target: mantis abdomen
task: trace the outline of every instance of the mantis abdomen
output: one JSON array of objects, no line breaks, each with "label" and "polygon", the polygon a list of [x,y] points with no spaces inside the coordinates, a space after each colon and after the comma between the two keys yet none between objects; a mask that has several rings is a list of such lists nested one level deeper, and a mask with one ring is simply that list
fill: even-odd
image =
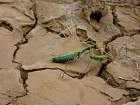
[{"label": "mantis abdomen", "polygon": [[76,51],[78,52],[72,51],[74,52],[67,52],[59,55],[52,58],[52,61],[56,63],[63,63],[74,60],[74,59],[79,57],[80,56],[80,52]]}]

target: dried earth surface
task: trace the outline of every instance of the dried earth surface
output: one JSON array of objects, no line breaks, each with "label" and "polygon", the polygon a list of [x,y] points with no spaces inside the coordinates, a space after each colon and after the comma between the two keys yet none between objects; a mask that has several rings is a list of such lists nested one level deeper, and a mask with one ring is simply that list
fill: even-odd
[{"label": "dried earth surface", "polygon": [[[105,2],[101,2],[101,0],[0,0],[0,105],[140,105],[140,0],[105,0]],[[105,63],[90,59],[89,54],[83,54],[80,58],[68,63],[53,63],[50,59],[54,56],[64,52],[71,51],[86,47],[95,42],[99,49],[101,54],[106,53],[110,54],[112,58],[112,62]]]}]

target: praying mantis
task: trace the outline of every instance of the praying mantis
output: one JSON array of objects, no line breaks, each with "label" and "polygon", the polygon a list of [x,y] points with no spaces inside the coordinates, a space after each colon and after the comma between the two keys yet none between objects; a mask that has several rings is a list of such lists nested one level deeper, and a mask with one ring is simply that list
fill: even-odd
[{"label": "praying mantis", "polygon": [[[96,44],[92,44],[94,45],[90,45],[89,47],[78,49],[80,50],[74,51],[66,52],[53,57],[52,60],[52,62],[57,63],[65,63],[71,61],[75,60],[73,59],[78,59],[81,55],[82,54],[87,51],[90,50],[92,49],[90,48],[92,48],[96,49],[96,47],[97,49]],[[98,61],[103,61],[108,62],[106,61],[111,61],[111,57],[106,55],[102,55],[90,54],[90,58]]]}]

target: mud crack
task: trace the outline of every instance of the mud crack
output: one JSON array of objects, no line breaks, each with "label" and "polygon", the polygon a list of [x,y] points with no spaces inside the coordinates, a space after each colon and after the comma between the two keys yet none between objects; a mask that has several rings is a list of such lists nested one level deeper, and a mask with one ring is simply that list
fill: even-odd
[{"label": "mud crack", "polygon": [[2,27],[12,32],[13,30],[13,28],[11,24],[6,21],[2,20],[0,22],[0,27]]},{"label": "mud crack", "polygon": [[[35,21],[32,27],[33,28],[31,28],[26,32],[23,34],[23,39],[19,41],[19,42],[15,44],[16,48],[13,55],[12,63],[13,63],[17,64],[17,68],[20,72],[21,81],[24,89],[25,89],[26,93],[24,95],[18,96],[14,98],[14,102],[16,100],[19,98],[26,96],[28,93],[26,81],[28,78],[28,73],[22,68],[22,64],[17,61],[16,60],[16,56],[19,50],[20,50],[20,46],[25,44],[28,43],[28,39],[26,37],[32,30],[33,29],[36,27],[38,20],[36,12],[36,5],[33,1],[34,4],[32,8],[32,10],[34,14],[34,21]],[[8,105],[13,102],[12,100],[11,102],[6,105]]]},{"label": "mud crack", "polygon": [[113,24],[120,30],[120,34],[115,35],[111,37],[105,41],[103,42],[107,49],[107,45],[117,39],[117,38],[127,36],[132,37],[138,34],[140,34],[140,29],[138,30],[131,30],[127,32],[124,27],[119,24],[118,21],[119,23],[118,17],[116,13],[116,5],[111,5],[111,9],[113,18]]},{"label": "mud crack", "polygon": [[[29,73],[37,71],[46,70],[46,69],[55,70],[59,70],[63,72],[65,74],[71,77],[72,78],[76,78],[81,79],[88,73],[80,73],[75,71],[69,70],[66,71],[62,69],[57,67],[53,68],[49,67],[44,67],[44,68],[30,69],[29,71],[29,68],[27,72]],[[76,75],[74,76],[70,74],[72,74]],[[26,70],[25,69],[25,71],[26,71]]]},{"label": "mud crack", "polygon": [[[123,36],[132,36],[136,34],[140,33],[140,29],[136,30],[125,31],[127,30],[122,26],[119,24],[119,20],[116,12],[117,12],[116,8],[117,6],[116,5],[112,5],[111,8],[113,19],[113,24],[118,27],[120,31]],[[139,20],[137,18],[134,19]],[[135,13],[135,12],[134,11],[134,13]],[[133,18],[134,18],[134,17],[133,16]],[[138,20],[138,22],[139,22],[139,21]]]}]

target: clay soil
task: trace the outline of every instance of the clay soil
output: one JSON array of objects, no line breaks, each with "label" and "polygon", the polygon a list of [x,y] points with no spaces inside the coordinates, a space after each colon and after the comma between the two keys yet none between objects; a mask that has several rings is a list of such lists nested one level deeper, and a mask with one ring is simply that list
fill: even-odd
[{"label": "clay soil", "polygon": [[[0,0],[0,105],[140,105],[140,0],[106,0],[103,2],[100,0]],[[79,59],[75,59],[72,61],[65,63],[53,63],[50,59],[56,55],[64,52],[77,50],[78,49],[87,47],[95,42],[99,50],[95,53],[105,54],[109,54],[113,60],[109,62],[100,62],[90,58],[88,53],[82,54]]]}]

